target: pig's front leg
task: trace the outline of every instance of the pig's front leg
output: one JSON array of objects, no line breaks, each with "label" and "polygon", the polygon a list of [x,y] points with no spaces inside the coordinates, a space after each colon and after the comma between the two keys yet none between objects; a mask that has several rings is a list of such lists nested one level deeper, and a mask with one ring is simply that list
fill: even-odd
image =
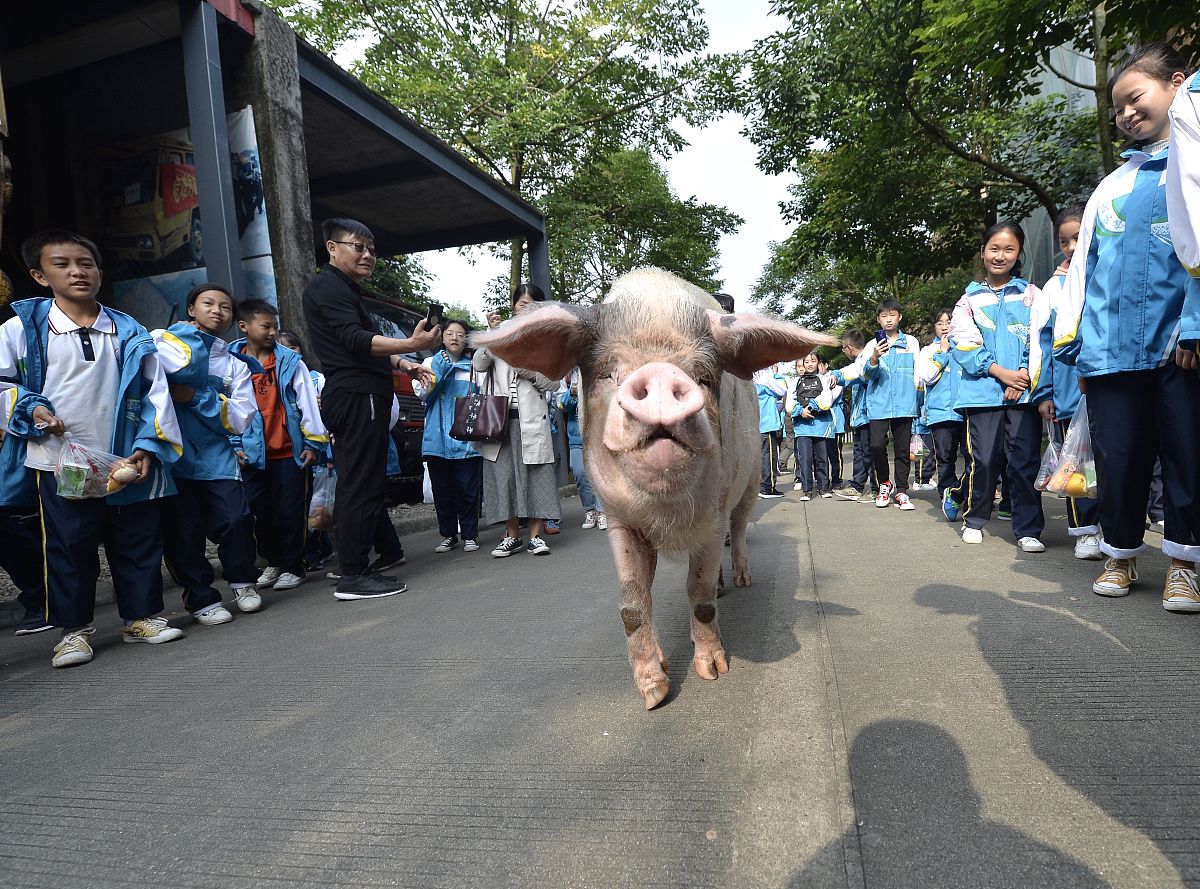
[{"label": "pig's front leg", "polygon": [[706,679],[714,680],[728,671],[726,655],[721,643],[716,606],[716,584],[723,546],[723,528],[720,533],[707,540],[690,554],[688,585],[689,602],[691,606],[691,636],[694,646],[693,664],[698,675]]},{"label": "pig's front leg", "polygon": [[629,656],[638,689],[642,696],[646,709],[652,709],[665,699],[669,690],[669,680],[666,674],[667,664],[652,623],[651,589],[656,568],[657,553],[640,534],[617,523],[609,526],[609,539],[614,555],[621,596],[620,612],[627,639]]}]

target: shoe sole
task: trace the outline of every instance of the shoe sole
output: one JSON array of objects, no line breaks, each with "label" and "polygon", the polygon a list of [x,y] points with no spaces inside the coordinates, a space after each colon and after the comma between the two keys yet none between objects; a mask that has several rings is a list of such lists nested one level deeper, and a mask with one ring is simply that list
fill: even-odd
[{"label": "shoe sole", "polygon": [[294,589],[303,584],[303,580],[296,583],[286,584],[280,584],[278,583],[272,588],[277,591],[286,591]]},{"label": "shoe sole", "polygon": [[63,668],[81,665],[92,661],[94,656],[88,656],[84,658],[74,658],[69,660],[65,660],[61,662],[55,662],[52,658],[52,667],[57,668]]},{"label": "shoe sole", "polygon": [[208,619],[204,619],[193,616],[194,621],[203,626],[217,626],[229,623],[233,621],[233,617],[231,614],[229,617],[215,620]]},{"label": "shoe sole", "polygon": [[1117,598],[1129,595],[1131,589],[1127,588],[1123,589],[1115,587],[1103,587],[1098,584],[1093,584],[1092,590],[1094,594],[1111,598]]},{"label": "shoe sole", "polygon": [[532,555],[536,556],[547,555],[552,551],[548,548],[543,549],[531,549],[526,551]]},{"label": "shoe sole", "polygon": [[840,499],[847,500],[857,500],[861,498],[861,493],[850,494],[846,494],[837,492],[834,492],[834,496]]},{"label": "shoe sole", "polygon": [[463,549],[464,552],[476,552],[479,548],[478,546],[472,547],[468,547],[464,546]]},{"label": "shoe sole", "polygon": [[1039,548],[1031,548],[1019,547],[1020,551],[1031,554],[1040,554],[1046,552],[1045,547]]},{"label": "shoe sole", "polygon": [[1101,561],[1104,557],[1102,552],[1083,554],[1076,552],[1074,556],[1077,560],[1092,561]]},{"label": "shoe sole", "polygon": [[244,605],[238,601],[234,603],[239,612],[244,613],[254,613],[261,610],[263,604],[261,600],[256,605],[252,606]]},{"label": "shoe sole", "polygon": [[1163,609],[1169,611],[1179,613],[1193,613],[1200,612],[1200,602],[1188,599],[1188,600],[1173,601],[1163,600]]},{"label": "shoe sole", "polygon": [[161,644],[182,638],[185,635],[180,631],[173,635],[169,635],[162,633],[154,637],[140,637],[129,635],[123,635],[123,641],[127,643],[136,643]]},{"label": "shoe sole", "polygon": [[522,547],[508,551],[502,552],[492,551],[491,555],[496,558],[505,558],[523,551],[527,548],[523,545]]},{"label": "shoe sole", "polygon": [[47,625],[31,629],[18,629],[14,631],[14,636],[24,636],[33,635],[54,629],[52,625]]},{"label": "shoe sole", "polygon": [[402,584],[401,588],[391,591],[386,592],[363,594],[365,593],[334,592],[334,599],[341,601],[348,601],[364,599],[372,599],[388,597],[400,594],[406,591],[407,586]]}]

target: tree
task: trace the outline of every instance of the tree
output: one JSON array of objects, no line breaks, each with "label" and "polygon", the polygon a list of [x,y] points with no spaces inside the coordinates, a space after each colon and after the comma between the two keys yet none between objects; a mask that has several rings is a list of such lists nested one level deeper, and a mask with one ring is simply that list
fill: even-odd
[{"label": "tree", "polygon": [[[416,309],[425,309],[430,303],[430,288],[432,276],[416,256],[407,256],[379,259],[372,275],[364,285],[367,290],[382,299]],[[443,307],[445,317],[461,320],[477,330],[482,326],[480,320],[464,305],[448,304]]]},{"label": "tree", "polygon": [[[370,0],[269,0],[302,34],[328,53],[352,37],[367,35],[372,42],[354,71],[364,82],[528,199],[539,200],[577,171],[631,144],[667,156],[685,144],[672,124],[679,119],[698,127],[731,102],[738,57],[703,54],[709,35],[698,0],[415,0],[407,3]],[[510,286],[522,277],[523,242],[511,243]]]}]

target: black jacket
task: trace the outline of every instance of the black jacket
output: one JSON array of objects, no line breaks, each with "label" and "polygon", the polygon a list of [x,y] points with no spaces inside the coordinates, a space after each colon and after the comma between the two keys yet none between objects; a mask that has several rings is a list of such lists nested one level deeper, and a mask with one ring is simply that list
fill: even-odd
[{"label": "black jacket", "polygon": [[374,357],[370,355],[371,338],[382,333],[362,302],[361,291],[356,283],[335,267],[325,264],[305,286],[302,301],[310,345],[326,378],[324,393],[343,392],[371,393],[390,396],[393,392],[391,360],[388,356]]}]

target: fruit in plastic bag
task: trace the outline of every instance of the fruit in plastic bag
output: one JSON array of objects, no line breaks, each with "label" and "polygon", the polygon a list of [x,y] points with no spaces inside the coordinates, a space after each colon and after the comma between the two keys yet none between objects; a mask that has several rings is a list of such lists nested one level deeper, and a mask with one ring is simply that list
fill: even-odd
[{"label": "fruit in plastic bag", "polygon": [[[71,432],[66,432],[55,470],[55,476],[58,494],[66,499],[87,499],[103,497],[111,493],[110,478],[114,472],[124,467],[132,469],[124,459],[115,455],[82,445],[72,439]],[[135,479],[137,470],[133,470]]]}]

